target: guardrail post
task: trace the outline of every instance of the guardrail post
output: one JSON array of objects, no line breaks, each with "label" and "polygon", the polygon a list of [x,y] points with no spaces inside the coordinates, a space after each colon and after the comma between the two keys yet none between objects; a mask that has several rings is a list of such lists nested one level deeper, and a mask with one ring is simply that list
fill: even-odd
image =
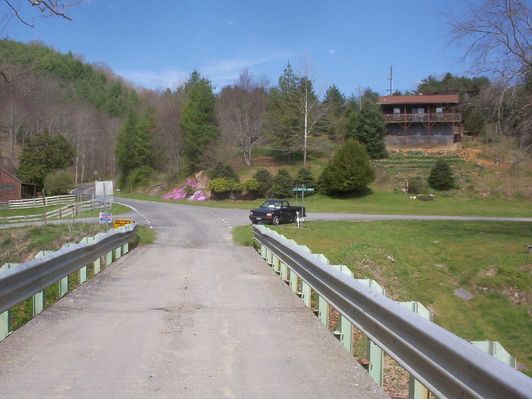
[{"label": "guardrail post", "polygon": [[[418,381],[411,375],[409,377],[409,399],[429,399],[430,392],[425,386]],[[408,301],[404,302],[399,303],[413,312],[430,321],[432,318],[431,312],[423,305],[419,302],[413,301]]]},{"label": "guardrail post", "polygon": [[318,296],[318,316],[322,324],[325,325],[328,329],[329,321],[329,305],[322,296]]},{"label": "guardrail post", "polygon": [[[34,317],[39,314],[44,310],[44,300],[45,302],[44,290],[41,290],[32,296],[32,313],[33,317]],[[47,255],[48,254],[52,253],[54,251],[40,251],[35,255],[34,259],[40,258]]]},{"label": "guardrail post", "polygon": [[287,265],[283,262],[281,261],[280,267],[281,277],[283,281],[287,282],[288,280],[288,269]]},{"label": "guardrail post", "polygon": [[260,254],[263,259],[266,259],[267,253],[267,248],[266,246],[261,244],[260,249]]},{"label": "guardrail post", "polygon": [[278,275],[280,272],[280,259],[276,256],[274,254],[273,261],[273,269]]},{"label": "guardrail post", "polygon": [[[382,349],[369,339],[368,340],[368,351],[367,349],[368,357],[368,373],[372,378],[379,386],[383,386],[383,373],[384,353]],[[375,280],[367,279],[357,279],[359,282],[384,295],[385,291],[383,287],[378,284]]]},{"label": "guardrail post", "polygon": [[66,276],[60,280],[58,284],[59,284],[59,298],[61,298],[67,294],[68,293],[69,279],[69,278],[70,277]]},{"label": "guardrail post", "polygon": [[124,244],[122,248],[122,252],[124,255],[128,253],[129,251],[129,244],[128,242]]},{"label": "guardrail post", "polygon": [[113,251],[111,251],[106,254],[106,266],[109,266],[113,261]]},{"label": "guardrail post", "polygon": [[[352,355],[353,349],[352,341],[353,339],[353,332],[352,334],[353,328],[351,322],[346,318],[342,315],[340,315],[340,340],[346,350]],[[332,267],[346,275],[353,277],[353,273],[351,271],[347,266],[343,265],[331,265]]]},{"label": "guardrail post", "polygon": [[303,279],[302,282],[302,298],[304,303],[306,307],[310,309],[311,307],[311,297],[312,291],[310,285],[308,285]]},{"label": "guardrail post", "polygon": [[500,361],[513,368],[517,368],[517,362],[516,357],[512,355],[497,341],[472,341],[471,343],[483,351],[491,355]]},{"label": "guardrail post", "polygon": [[9,334],[11,317],[10,310],[6,310],[0,314],[0,341],[1,341],[6,338]]},{"label": "guardrail post", "polygon": [[290,280],[289,278],[290,283],[289,284],[292,290],[295,294],[298,294],[298,277],[296,273],[291,269],[290,270]]},{"label": "guardrail post", "polygon": [[122,254],[121,252],[121,248],[120,246],[118,247],[114,250],[115,260],[119,259],[120,258]]}]

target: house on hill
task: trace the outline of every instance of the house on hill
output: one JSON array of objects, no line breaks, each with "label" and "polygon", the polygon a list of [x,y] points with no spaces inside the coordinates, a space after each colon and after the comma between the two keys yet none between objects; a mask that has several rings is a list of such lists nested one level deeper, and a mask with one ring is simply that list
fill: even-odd
[{"label": "house on hill", "polygon": [[378,104],[380,105],[387,131],[386,144],[390,146],[413,146],[436,145],[446,145],[461,141],[462,131],[463,133],[462,115],[457,109],[460,101],[458,94],[444,94],[440,95],[418,95],[396,96],[383,96],[379,98]]},{"label": "house on hill", "polygon": [[10,200],[19,200],[23,198],[30,198],[35,196],[35,185],[31,184],[26,184],[24,183],[14,175],[10,173],[6,170],[0,167],[0,202],[6,202]]}]

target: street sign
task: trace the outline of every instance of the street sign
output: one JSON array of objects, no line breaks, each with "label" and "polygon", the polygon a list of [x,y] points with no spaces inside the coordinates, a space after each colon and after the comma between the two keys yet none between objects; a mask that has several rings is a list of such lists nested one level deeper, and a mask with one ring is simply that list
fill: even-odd
[{"label": "street sign", "polygon": [[99,223],[102,224],[107,223],[111,223],[112,221],[112,213],[102,212],[100,212],[99,215]]},{"label": "street sign", "polygon": [[105,204],[109,204],[113,202],[113,181],[95,181],[95,199]]},{"label": "street sign", "polygon": [[315,188],[309,187],[295,187],[294,189],[293,187],[293,192],[314,192],[315,190]]},{"label": "street sign", "polygon": [[115,219],[113,222],[113,228],[115,228],[115,229],[129,224],[133,223],[131,219]]}]

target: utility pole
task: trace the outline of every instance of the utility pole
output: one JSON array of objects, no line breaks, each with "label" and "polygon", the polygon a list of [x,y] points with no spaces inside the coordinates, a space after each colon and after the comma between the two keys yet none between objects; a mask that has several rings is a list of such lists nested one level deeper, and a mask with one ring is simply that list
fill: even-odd
[{"label": "utility pole", "polygon": [[389,95],[392,96],[393,94],[393,72],[392,65],[391,67],[390,65],[388,78],[389,82]]},{"label": "utility pole", "polygon": [[391,96],[393,93],[393,71],[392,66],[390,66],[389,71],[388,77],[389,83],[389,95]]}]

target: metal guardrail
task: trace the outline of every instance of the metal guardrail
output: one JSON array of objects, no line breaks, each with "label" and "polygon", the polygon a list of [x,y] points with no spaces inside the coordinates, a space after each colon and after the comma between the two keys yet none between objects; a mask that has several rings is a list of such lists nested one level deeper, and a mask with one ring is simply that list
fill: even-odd
[{"label": "metal guardrail", "polygon": [[439,326],[411,312],[398,303],[338,271],[312,254],[305,251],[294,242],[263,226],[254,226],[253,231],[255,240],[273,254],[283,266],[290,269],[323,299],[329,303],[379,347],[392,357],[404,368],[438,397],[451,398],[532,398],[532,379],[476,348],[471,344]]},{"label": "metal guardrail", "polygon": [[[96,235],[93,241],[66,247],[37,259],[0,271],[0,315],[19,303],[35,295],[41,294],[44,289],[60,281],[69,275],[85,267],[93,262],[97,261],[100,268],[99,259],[106,254],[107,266],[113,259],[113,251],[115,251],[115,260],[128,250],[128,244],[137,234],[136,225],[128,225],[106,233]],[[40,310],[42,310],[42,297],[41,300]],[[0,340],[4,338],[0,336]]]}]

